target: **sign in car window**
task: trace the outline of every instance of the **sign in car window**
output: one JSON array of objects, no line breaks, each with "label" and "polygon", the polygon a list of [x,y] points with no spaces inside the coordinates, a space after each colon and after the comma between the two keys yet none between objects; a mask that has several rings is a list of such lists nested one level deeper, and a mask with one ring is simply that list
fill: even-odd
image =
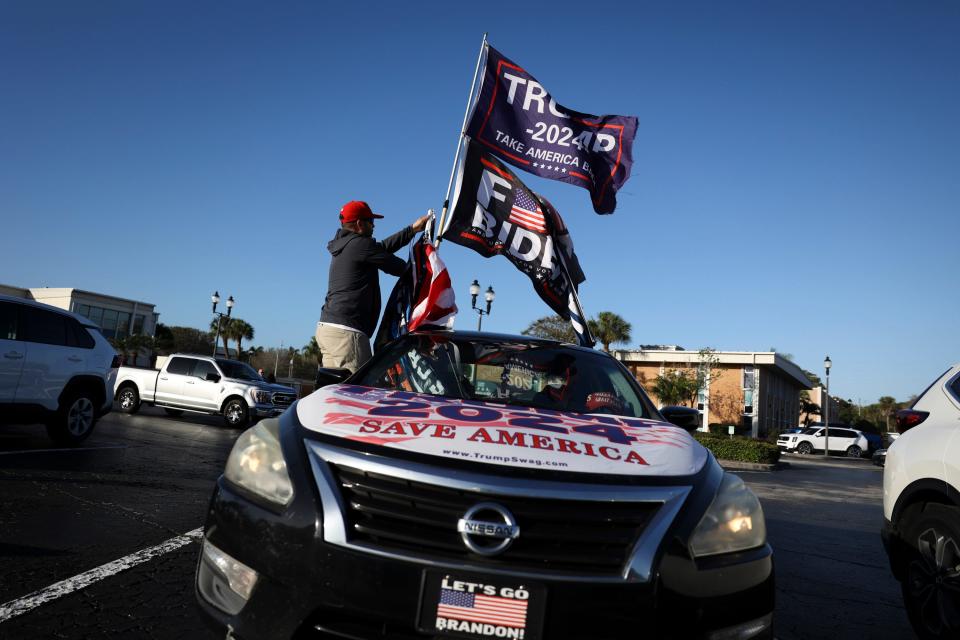
[{"label": "sign in car window", "polygon": [[707,457],[706,451],[685,431],[673,425],[655,420],[611,415],[597,415],[440,397],[431,395],[345,384],[322,388],[297,404],[297,416],[305,428],[354,441],[467,461],[527,468],[628,475],[687,475],[699,471]]}]

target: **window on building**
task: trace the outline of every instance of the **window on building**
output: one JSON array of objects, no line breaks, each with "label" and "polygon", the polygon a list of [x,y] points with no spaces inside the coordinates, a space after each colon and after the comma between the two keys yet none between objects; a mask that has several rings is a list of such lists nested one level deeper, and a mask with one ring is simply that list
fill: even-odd
[{"label": "window on building", "polygon": [[76,312],[80,315],[84,316],[89,318],[91,307],[85,304],[78,304],[76,308]]},{"label": "window on building", "polygon": [[138,315],[134,316],[133,329],[133,335],[141,335],[143,332],[145,317],[144,315]]},{"label": "window on building", "polygon": [[130,314],[125,312],[118,313],[117,335],[122,336],[126,336],[130,334]]},{"label": "window on building", "polygon": [[706,390],[701,388],[698,392],[698,397],[697,401],[698,405],[698,410],[703,411],[707,403]]},{"label": "window on building", "polygon": [[744,389],[744,405],[743,414],[752,414],[754,410],[753,403],[754,389]]},{"label": "window on building", "polygon": [[100,323],[104,336],[108,338],[114,338],[117,334],[117,329],[118,311],[106,309],[103,312],[102,319]]},{"label": "window on building", "polygon": [[92,322],[98,326],[103,326],[101,325],[103,313],[104,309],[97,307],[90,307],[90,311],[88,317]]},{"label": "window on building", "polygon": [[755,388],[755,371],[753,365],[746,365],[743,370],[743,389],[751,389]]}]

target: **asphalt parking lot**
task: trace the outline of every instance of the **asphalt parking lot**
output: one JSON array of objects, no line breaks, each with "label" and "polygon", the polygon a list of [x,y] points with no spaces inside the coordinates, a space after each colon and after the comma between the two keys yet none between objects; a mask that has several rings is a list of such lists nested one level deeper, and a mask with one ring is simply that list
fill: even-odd
[{"label": "asphalt parking lot", "polygon": [[[0,548],[0,638],[221,638],[204,627],[193,602],[193,573],[199,548],[196,542],[212,487],[239,431],[227,428],[218,418],[195,416],[173,419],[147,407],[137,416],[111,414],[101,421],[94,435],[78,450],[59,450],[49,444],[41,427],[4,427],[0,435]],[[865,461],[839,459],[826,462],[807,457],[787,456],[789,467],[773,472],[739,472],[761,499],[767,518],[769,540],[774,547],[777,576],[776,636],[785,639],[899,639],[913,637],[880,542],[882,470]]]}]

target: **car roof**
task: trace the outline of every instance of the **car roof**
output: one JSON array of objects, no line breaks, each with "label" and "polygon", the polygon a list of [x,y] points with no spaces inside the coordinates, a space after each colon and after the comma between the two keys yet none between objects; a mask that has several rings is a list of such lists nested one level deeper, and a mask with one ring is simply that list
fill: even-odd
[{"label": "car roof", "polygon": [[81,323],[84,326],[99,329],[97,325],[87,318],[74,312],[58,307],[30,299],[17,297],[4,294],[0,294],[0,301],[4,301],[26,305],[56,312],[74,319]]},{"label": "car roof", "polygon": [[534,344],[553,345],[596,354],[609,355],[602,351],[569,343],[562,342],[554,339],[535,336],[465,330],[448,330],[428,328],[415,330],[408,335],[439,335],[464,340],[471,340],[484,342],[509,341],[523,342]]}]

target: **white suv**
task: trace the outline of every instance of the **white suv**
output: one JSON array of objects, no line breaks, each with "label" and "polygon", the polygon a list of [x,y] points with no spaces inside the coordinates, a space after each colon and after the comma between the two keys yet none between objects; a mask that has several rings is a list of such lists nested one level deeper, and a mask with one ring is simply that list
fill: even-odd
[{"label": "white suv", "polygon": [[843,427],[830,426],[828,434],[823,427],[809,427],[798,433],[781,434],[778,438],[777,445],[783,451],[804,454],[810,454],[816,451],[822,452],[828,446],[831,453],[843,453],[850,457],[858,458],[869,449],[869,442],[862,432],[857,430]]},{"label": "white suv", "polygon": [[884,474],[883,504],[885,521],[882,535],[894,575],[901,581],[905,606],[914,629],[920,638],[960,638],[960,364],[955,364],[921,394],[910,408],[897,413],[898,430],[901,434],[888,449]]},{"label": "white suv", "polygon": [[0,295],[0,423],[45,423],[50,437],[60,444],[75,445],[90,435],[98,418],[110,411],[119,362],[116,352],[90,321],[67,311],[29,300]]}]

